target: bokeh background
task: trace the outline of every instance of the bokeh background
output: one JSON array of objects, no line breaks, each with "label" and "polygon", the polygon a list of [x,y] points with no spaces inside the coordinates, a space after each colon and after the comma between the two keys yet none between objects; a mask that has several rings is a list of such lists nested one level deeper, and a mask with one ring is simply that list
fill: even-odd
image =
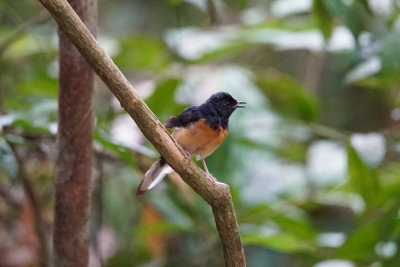
[{"label": "bokeh background", "polygon": [[[400,83],[400,2],[396,0],[213,0],[99,0],[98,39],[158,118],[163,122],[189,105],[199,105],[214,92],[225,91],[248,103],[247,108],[236,111],[230,119],[230,133],[223,145],[207,160],[209,169],[218,180],[230,184],[248,266],[312,266],[317,267],[400,266]],[[98,79],[95,94],[95,118],[92,214],[91,218],[91,266],[223,266],[223,257],[211,210],[203,200],[174,175],[141,198],[136,198],[134,193],[144,172],[158,155],[157,151],[148,143],[102,82]],[[37,199],[50,238],[52,223],[54,166],[56,161],[58,44],[56,24],[36,1],[20,0],[0,0],[0,266],[38,266],[38,240],[35,230],[32,202],[25,192],[31,190]],[[21,159],[16,159],[12,147],[23,151]]]}]

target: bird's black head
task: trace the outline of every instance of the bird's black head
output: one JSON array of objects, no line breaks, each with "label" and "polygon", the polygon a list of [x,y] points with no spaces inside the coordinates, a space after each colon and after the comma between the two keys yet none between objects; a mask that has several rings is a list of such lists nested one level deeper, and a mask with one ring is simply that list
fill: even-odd
[{"label": "bird's black head", "polygon": [[203,114],[205,115],[208,122],[213,128],[218,129],[220,126],[224,128],[228,128],[228,122],[229,118],[234,111],[238,108],[244,108],[245,102],[239,101],[235,99],[229,94],[225,92],[220,92],[215,94],[214,94],[201,106]]}]

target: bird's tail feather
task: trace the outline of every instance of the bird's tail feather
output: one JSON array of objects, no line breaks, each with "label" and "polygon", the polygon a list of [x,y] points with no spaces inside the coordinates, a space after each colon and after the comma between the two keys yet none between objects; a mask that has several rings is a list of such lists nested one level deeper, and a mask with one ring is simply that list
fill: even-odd
[{"label": "bird's tail feather", "polygon": [[163,180],[166,175],[172,172],[172,168],[168,165],[164,158],[160,157],[157,161],[155,161],[146,173],[143,178],[137,190],[136,195],[137,196],[143,195],[147,190],[151,189]]}]

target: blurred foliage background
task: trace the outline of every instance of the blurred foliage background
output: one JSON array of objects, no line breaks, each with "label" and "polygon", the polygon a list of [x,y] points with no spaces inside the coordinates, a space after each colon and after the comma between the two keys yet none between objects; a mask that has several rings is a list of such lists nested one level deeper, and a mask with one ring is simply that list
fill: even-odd
[{"label": "blurred foliage background", "polygon": [[[233,196],[248,266],[291,266],[338,267],[361,266],[400,266],[400,137],[399,133],[400,107],[400,2],[396,0],[133,0],[99,0],[98,39],[160,120],[164,121],[187,106],[200,104],[214,92],[225,91],[248,104],[246,109],[235,112],[230,121],[230,133],[223,145],[207,160],[210,171],[221,181],[230,185]],[[210,207],[174,175],[141,198],[135,198],[134,193],[144,172],[159,154],[144,138],[104,85],[98,80],[95,96],[95,163],[93,169],[92,233],[91,266],[223,266],[223,256]],[[51,235],[54,167],[56,160],[58,47],[56,26],[45,10],[35,1],[0,0],[0,266],[36,266],[40,255],[33,214],[41,212],[48,239]]]}]

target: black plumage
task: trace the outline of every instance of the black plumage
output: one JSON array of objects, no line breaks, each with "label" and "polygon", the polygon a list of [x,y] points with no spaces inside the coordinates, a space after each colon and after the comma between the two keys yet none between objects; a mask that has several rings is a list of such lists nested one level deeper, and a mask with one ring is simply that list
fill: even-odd
[{"label": "black plumage", "polygon": [[164,127],[170,128],[181,127],[186,127],[191,124],[203,118],[205,118],[208,125],[213,129],[218,130],[221,126],[224,130],[228,128],[228,124],[229,118],[235,109],[244,106],[239,105],[244,103],[236,101],[230,94],[224,92],[220,92],[213,95],[203,104],[199,106],[194,106],[186,108],[182,113],[176,116],[171,117]]}]

